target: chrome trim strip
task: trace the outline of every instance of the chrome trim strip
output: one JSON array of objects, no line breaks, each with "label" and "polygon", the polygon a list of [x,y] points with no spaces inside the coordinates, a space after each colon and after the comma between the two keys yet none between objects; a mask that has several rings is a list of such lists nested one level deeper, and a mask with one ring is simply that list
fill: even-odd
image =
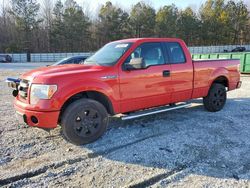
[{"label": "chrome trim strip", "polygon": [[22,112],[16,111],[16,114],[23,116],[25,114],[20,113]]},{"label": "chrome trim strip", "polygon": [[21,81],[20,83],[20,87],[27,88],[28,88],[29,84],[27,83],[25,83]]},{"label": "chrome trim strip", "polygon": [[117,77],[117,75],[109,75],[105,76],[102,76],[101,79],[116,79]]}]

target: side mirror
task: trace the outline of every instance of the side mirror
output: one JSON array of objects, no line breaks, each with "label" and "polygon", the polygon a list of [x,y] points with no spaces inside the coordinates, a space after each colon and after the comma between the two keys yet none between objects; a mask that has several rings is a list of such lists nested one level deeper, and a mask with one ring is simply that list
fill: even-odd
[{"label": "side mirror", "polygon": [[132,58],[129,63],[125,63],[124,65],[124,69],[129,71],[130,70],[143,69],[145,67],[144,64],[143,58]]}]

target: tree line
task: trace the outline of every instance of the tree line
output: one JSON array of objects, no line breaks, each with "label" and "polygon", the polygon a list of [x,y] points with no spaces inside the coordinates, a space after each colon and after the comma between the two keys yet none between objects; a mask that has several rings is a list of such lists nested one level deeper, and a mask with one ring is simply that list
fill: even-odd
[{"label": "tree line", "polygon": [[52,6],[50,0],[43,0],[42,6],[35,0],[12,0],[9,5],[2,4],[0,18],[0,52],[81,52],[94,51],[106,43],[110,41],[126,38],[139,37],[175,37],[182,38],[189,46],[210,45],[245,44],[250,42],[250,18],[247,6],[243,1],[208,0],[196,11],[189,7],[185,9],[178,9],[175,4],[163,6],[157,10],[148,4],[142,1],[132,6],[129,13],[120,7],[114,5],[109,1],[102,5],[96,18],[89,16],[83,7],[78,4],[73,0],[66,0],[64,3],[59,0]]}]

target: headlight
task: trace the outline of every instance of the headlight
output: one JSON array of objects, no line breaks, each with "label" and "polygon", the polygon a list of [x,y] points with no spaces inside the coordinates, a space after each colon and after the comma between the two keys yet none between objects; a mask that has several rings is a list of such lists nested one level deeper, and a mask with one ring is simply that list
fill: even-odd
[{"label": "headlight", "polygon": [[31,85],[30,98],[30,104],[35,104],[41,99],[51,99],[51,98],[57,90],[57,85],[47,85],[37,84],[33,84]]}]

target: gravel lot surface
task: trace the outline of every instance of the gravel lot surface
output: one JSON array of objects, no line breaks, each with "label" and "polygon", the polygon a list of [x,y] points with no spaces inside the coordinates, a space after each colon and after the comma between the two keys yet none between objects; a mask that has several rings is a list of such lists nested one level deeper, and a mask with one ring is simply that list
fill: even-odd
[{"label": "gravel lot surface", "polygon": [[17,70],[21,71],[26,70],[34,69],[38,67],[41,67],[53,64],[54,63],[56,62],[37,62],[33,63],[31,62],[29,63],[0,63],[0,70],[13,70],[11,71]]},{"label": "gravel lot surface", "polygon": [[74,146],[63,139],[60,128],[53,130],[49,133],[38,128],[28,128],[17,122],[12,104],[13,99],[11,92],[3,81],[8,76],[18,77],[21,73],[16,71],[1,71],[0,79],[0,186],[6,187],[85,187],[205,187],[250,187],[250,75],[242,75],[243,84],[241,89],[229,92],[227,103],[222,111],[215,113],[208,112],[204,110],[201,99],[193,100],[192,107],[145,117],[136,120],[122,121],[118,119],[111,120],[110,127],[104,136],[94,143],[83,146]]}]

